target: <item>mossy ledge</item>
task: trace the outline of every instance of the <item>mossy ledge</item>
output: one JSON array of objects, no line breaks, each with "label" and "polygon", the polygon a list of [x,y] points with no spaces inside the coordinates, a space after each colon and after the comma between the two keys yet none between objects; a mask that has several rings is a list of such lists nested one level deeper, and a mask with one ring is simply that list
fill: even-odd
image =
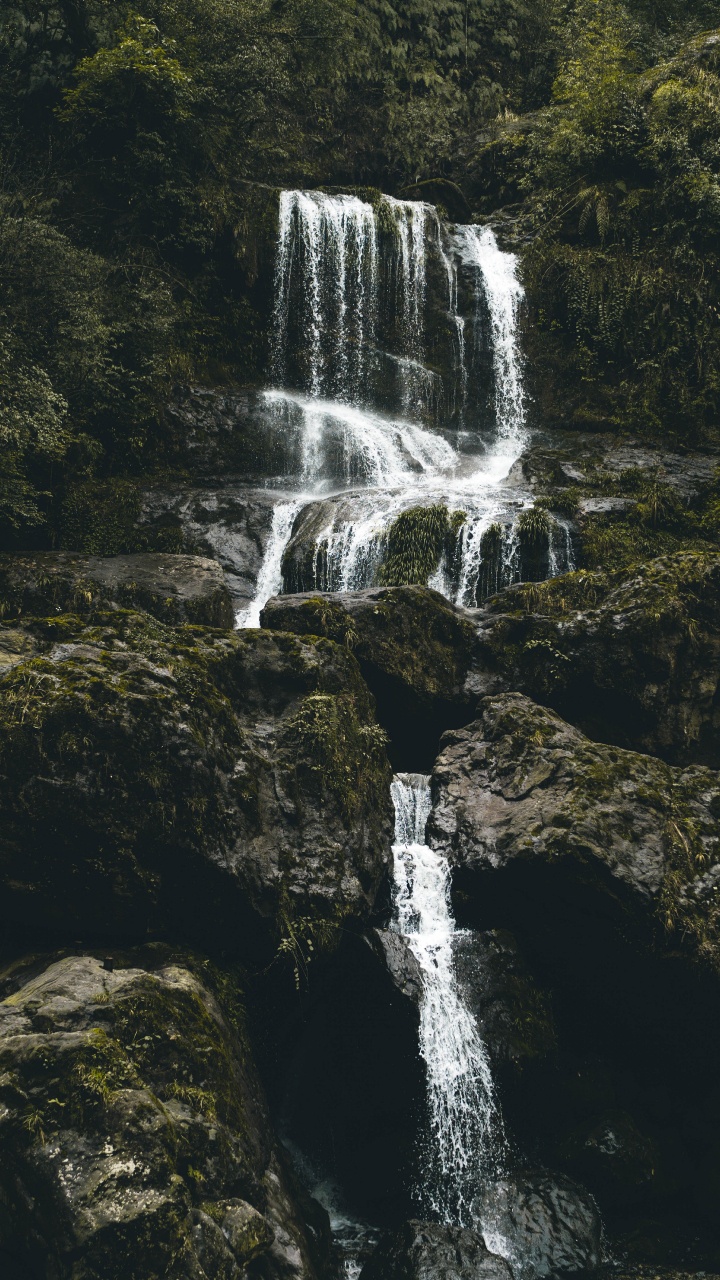
[{"label": "mossy ledge", "polygon": [[[31,654],[20,653],[0,685],[0,813],[0,863],[6,928],[58,939],[142,939],[150,929],[240,949],[269,946],[282,900],[303,914],[363,916],[369,911],[388,858],[390,833],[387,762],[371,699],[351,652],[329,640],[253,631],[234,633],[189,626],[170,628],[145,614],[118,609],[88,624],[73,615],[23,621],[22,633],[32,641]],[[314,751],[305,759],[306,739],[314,734]]]}]

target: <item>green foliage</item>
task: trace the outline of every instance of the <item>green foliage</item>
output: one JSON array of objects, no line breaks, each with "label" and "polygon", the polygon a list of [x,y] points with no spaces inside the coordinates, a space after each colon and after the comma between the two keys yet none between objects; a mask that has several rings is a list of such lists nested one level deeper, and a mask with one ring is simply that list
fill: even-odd
[{"label": "green foliage", "polygon": [[377,791],[378,803],[387,768],[385,749],[388,737],[377,724],[363,722],[354,696],[349,694],[314,693],[306,696],[288,725],[287,738],[289,753],[295,764],[296,769],[313,777],[318,788],[334,793],[347,817],[352,819],[362,797],[369,795],[369,789]]},{"label": "green foliage", "polygon": [[17,351],[17,345],[0,332],[0,530],[43,523],[44,513],[40,504],[47,495],[40,486],[49,483],[51,465],[62,460],[68,449],[71,437],[67,426],[67,402],[54,388],[45,370],[36,366],[24,365]]},{"label": "green foliage", "polygon": [[426,507],[416,507],[401,513],[392,524],[387,533],[384,557],[378,576],[381,586],[398,586],[416,584],[426,586],[430,575],[437,568],[451,530],[447,507],[439,504]]},{"label": "green foliage", "polygon": [[536,505],[521,512],[516,525],[521,546],[529,550],[534,551],[541,547],[545,547],[551,530],[551,520],[544,507]]},{"label": "green foliage", "polygon": [[333,951],[337,946],[340,938],[340,927],[337,922],[309,917],[295,917],[287,906],[280,913],[281,936],[277,949],[276,958],[287,958],[291,963],[295,988],[299,992],[302,986],[308,982],[310,966],[317,953]]},{"label": "green foliage", "polygon": [[[274,186],[338,184],[417,193],[423,181],[458,189],[474,209],[523,200],[533,238],[524,267],[546,378],[576,424],[609,425],[692,440],[710,432],[720,410],[718,78],[715,47],[697,33],[717,19],[714,0],[536,0],[165,0],[147,0],[139,10],[128,0],[16,0],[0,10],[0,537],[53,544],[62,534],[63,495],[96,481],[175,465],[183,445],[167,428],[163,409],[177,381],[254,382],[264,366],[268,306],[268,272],[276,205]],[[401,563],[393,581],[425,581],[425,563]]]},{"label": "green foliage", "polygon": [[612,0],[582,0],[575,12],[579,33],[555,80],[552,108],[541,118],[527,151],[525,185],[537,236],[528,255],[526,277],[556,390],[569,398],[576,423],[604,422],[648,434],[698,440],[714,428],[720,403],[720,349],[718,273],[720,246],[720,82],[714,42],[701,35],[649,70],[642,63],[647,51],[626,11]]}]

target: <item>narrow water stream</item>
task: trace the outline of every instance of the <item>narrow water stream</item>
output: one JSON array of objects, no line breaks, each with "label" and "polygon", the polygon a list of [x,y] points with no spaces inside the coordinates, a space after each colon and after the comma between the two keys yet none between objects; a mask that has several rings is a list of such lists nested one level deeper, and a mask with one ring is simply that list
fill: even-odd
[{"label": "narrow water stream", "polygon": [[427,1218],[451,1225],[477,1225],[477,1194],[502,1175],[507,1157],[507,1146],[488,1053],[473,1017],[463,1000],[454,969],[453,943],[458,935],[450,904],[450,870],[446,859],[425,844],[425,829],[431,806],[429,777],[398,774],[391,787],[396,818],[393,851],[395,917],[393,926],[405,939],[418,962],[422,976],[419,1045],[427,1076],[427,1128],[420,1141],[416,1196]]}]

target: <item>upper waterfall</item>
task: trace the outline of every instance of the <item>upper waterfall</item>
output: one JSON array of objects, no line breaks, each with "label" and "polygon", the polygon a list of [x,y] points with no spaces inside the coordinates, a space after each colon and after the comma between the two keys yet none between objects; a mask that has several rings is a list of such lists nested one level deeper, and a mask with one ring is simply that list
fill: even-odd
[{"label": "upper waterfall", "polygon": [[[515,255],[500,250],[491,227],[443,224],[434,206],[380,195],[373,204],[354,195],[307,191],[285,191],[280,194],[271,361],[270,367],[275,389],[293,390],[316,398],[397,413],[407,418],[439,416],[458,425],[469,407],[475,424],[519,445],[526,417],[518,329],[519,308],[524,296]],[[489,329],[490,342],[483,344],[484,329]],[[467,342],[468,318],[474,338]]]},{"label": "upper waterfall", "polygon": [[517,523],[531,497],[503,482],[526,442],[526,401],[519,331],[523,293],[517,256],[500,248],[490,226],[446,224],[432,205],[373,193],[345,194],[296,190],[280,193],[270,371],[273,385],[263,394],[280,439],[293,443],[294,468],[281,481],[291,491],[274,521],[254,601],[238,617],[238,625],[255,625],[269,590],[350,590],[375,584],[391,523],[407,509],[442,504],[455,514],[456,539],[436,567],[431,584],[457,603],[472,605],[497,587],[524,577],[543,577],[572,568],[572,545],[566,526],[548,517],[547,547],[525,555]]}]

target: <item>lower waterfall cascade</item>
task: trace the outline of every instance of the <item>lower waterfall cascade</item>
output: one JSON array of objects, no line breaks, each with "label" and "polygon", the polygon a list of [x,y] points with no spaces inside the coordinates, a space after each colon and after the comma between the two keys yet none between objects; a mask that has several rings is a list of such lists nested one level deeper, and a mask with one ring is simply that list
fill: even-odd
[{"label": "lower waterfall cascade", "polygon": [[450,905],[450,870],[446,860],[425,844],[425,828],[431,806],[429,777],[399,774],[394,777],[391,789],[396,818],[393,863],[395,915],[392,927],[403,936],[421,968],[423,986],[420,1008],[420,1049],[427,1075],[427,1132],[420,1141],[419,1164],[421,1171],[415,1193],[425,1215],[448,1225],[470,1226],[476,1223],[478,1190],[501,1177],[507,1158],[507,1144],[494,1086],[490,1060],[473,1017],[463,1000],[454,970],[453,945],[457,932]]},{"label": "lower waterfall cascade", "polygon": [[[523,294],[516,255],[501,250],[490,226],[443,224],[431,205],[383,196],[376,207],[353,196],[289,190],[281,193],[275,273],[275,300],[271,370],[274,386],[261,394],[279,439],[296,441],[297,470],[277,478],[286,495],[278,501],[253,599],[237,613],[237,626],[256,626],[266,598],[284,590],[348,591],[376,585],[389,527],[404,510],[441,504],[458,520],[454,552],[439,563],[429,584],[455,603],[473,607],[483,595],[524,576],[549,577],[574,567],[571,527],[563,515],[547,515],[546,547],[531,570],[522,562],[521,515],[533,505],[530,494],[507,475],[527,444],[526,405],[518,328]],[[441,374],[428,359],[428,298],[431,287],[440,313]]]}]

